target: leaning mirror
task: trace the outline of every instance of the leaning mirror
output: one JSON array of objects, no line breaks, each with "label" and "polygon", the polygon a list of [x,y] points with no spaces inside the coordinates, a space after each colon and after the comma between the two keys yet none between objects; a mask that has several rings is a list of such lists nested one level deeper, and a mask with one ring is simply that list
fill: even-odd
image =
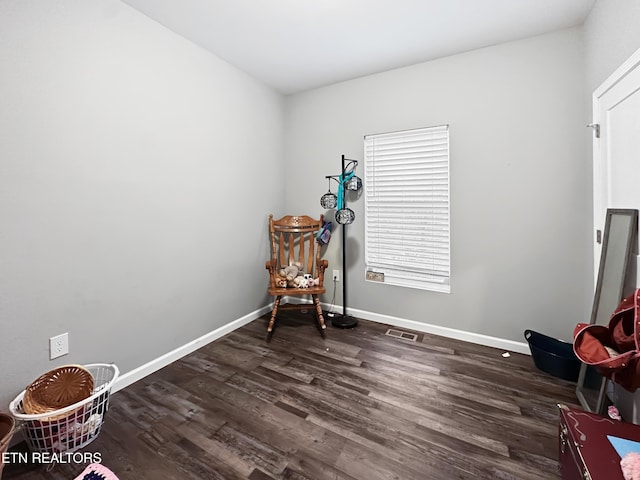
[{"label": "leaning mirror", "polygon": [[[624,296],[624,289],[630,255],[637,239],[637,233],[638,211],[634,209],[607,209],[601,253],[592,310],[589,324],[607,325],[610,317]],[[602,413],[604,408],[607,380],[602,376],[599,389],[594,390],[586,387],[585,382],[587,375],[587,366],[582,364],[577,382],[576,393],[578,400],[584,409],[591,412]]]}]

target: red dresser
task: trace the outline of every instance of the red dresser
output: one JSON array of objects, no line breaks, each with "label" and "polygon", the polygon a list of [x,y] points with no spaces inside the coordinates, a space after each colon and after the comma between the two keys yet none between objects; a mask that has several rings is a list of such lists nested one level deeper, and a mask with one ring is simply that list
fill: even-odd
[{"label": "red dresser", "polygon": [[560,417],[559,434],[559,463],[563,480],[624,480],[620,464],[620,457],[606,436],[608,435],[640,442],[640,425],[631,424],[614,420],[592,413],[559,404]]}]

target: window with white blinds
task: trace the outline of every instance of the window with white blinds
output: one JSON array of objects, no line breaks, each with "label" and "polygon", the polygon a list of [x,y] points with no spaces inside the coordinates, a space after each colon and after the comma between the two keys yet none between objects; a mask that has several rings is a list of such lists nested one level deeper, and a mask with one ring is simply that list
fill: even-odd
[{"label": "window with white blinds", "polygon": [[390,284],[450,293],[450,213],[449,190],[449,129],[446,125],[397,132],[369,135],[364,138],[365,198],[365,259],[367,279]]}]

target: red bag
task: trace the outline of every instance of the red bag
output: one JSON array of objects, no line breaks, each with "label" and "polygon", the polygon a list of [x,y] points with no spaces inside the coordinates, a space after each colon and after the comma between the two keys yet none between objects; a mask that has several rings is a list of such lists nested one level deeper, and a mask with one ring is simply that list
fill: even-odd
[{"label": "red bag", "polygon": [[640,387],[640,288],[621,302],[611,316],[607,326],[602,325],[578,324],[574,331],[574,352],[583,363],[594,366],[598,372],[602,375],[632,392]]}]

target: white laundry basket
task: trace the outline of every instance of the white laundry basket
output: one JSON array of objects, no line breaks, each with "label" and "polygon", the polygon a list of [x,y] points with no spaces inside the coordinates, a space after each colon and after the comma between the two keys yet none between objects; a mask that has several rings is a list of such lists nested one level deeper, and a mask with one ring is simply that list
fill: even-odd
[{"label": "white laundry basket", "polygon": [[73,452],[87,445],[96,438],[100,431],[108,410],[109,398],[112,387],[119,374],[117,366],[110,364],[91,364],[83,366],[92,374],[94,381],[93,394],[81,401],[60,409],[39,414],[26,414],[23,407],[23,400],[26,390],[20,393],[10,404],[9,408],[11,413],[20,423],[20,428],[31,451],[56,453]]}]

